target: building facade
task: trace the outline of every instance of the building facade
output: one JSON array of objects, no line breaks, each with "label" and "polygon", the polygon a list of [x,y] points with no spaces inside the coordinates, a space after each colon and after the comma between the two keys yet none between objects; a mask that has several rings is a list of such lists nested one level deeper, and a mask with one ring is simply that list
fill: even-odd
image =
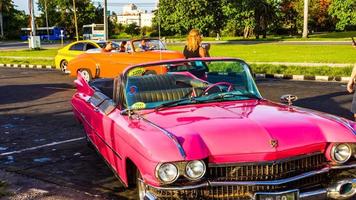
[{"label": "building facade", "polygon": [[145,10],[140,10],[136,5],[131,3],[132,4],[125,5],[123,8],[123,12],[117,16],[117,23],[120,23],[126,25],[134,23],[139,26],[141,27],[148,26],[152,26],[152,20],[154,16],[153,13],[149,13]]}]

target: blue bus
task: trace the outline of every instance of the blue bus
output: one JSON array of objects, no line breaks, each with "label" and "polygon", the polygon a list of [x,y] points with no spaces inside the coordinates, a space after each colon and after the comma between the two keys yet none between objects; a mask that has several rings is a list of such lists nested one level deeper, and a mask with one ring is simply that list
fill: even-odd
[{"label": "blue bus", "polygon": [[[47,34],[47,27],[42,27],[36,28],[36,34],[38,37],[39,35],[41,40],[60,40],[61,38],[61,30],[65,30],[63,28],[59,28],[59,27],[54,26],[52,27],[48,27],[48,30],[49,34]],[[28,40],[29,35],[30,37],[31,28],[21,28],[21,40]],[[62,38],[65,39],[65,36]]]}]

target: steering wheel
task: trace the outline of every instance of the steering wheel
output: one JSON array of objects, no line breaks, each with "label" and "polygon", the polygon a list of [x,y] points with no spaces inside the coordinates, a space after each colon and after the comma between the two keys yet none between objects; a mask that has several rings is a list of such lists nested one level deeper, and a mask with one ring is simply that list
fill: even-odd
[{"label": "steering wheel", "polygon": [[227,92],[230,92],[233,88],[233,84],[228,82],[218,82],[216,83],[215,83],[211,85],[207,88],[204,90],[203,95],[207,94],[212,88],[219,86],[228,86]]}]

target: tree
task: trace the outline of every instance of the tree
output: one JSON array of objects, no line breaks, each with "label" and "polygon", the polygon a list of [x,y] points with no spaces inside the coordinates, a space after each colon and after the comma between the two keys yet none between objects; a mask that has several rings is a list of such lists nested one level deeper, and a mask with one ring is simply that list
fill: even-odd
[{"label": "tree", "polygon": [[0,0],[0,20],[2,21],[2,25],[1,27],[3,32],[0,36],[3,38],[18,38],[20,34],[20,29],[23,27],[27,27],[28,17],[23,11],[18,11],[20,10],[15,9],[15,7],[12,0]]},{"label": "tree", "polygon": [[160,0],[159,2],[158,9],[155,14],[154,23],[156,27],[160,20],[161,29],[163,33],[174,34],[187,34],[192,28],[196,28],[200,30],[204,35],[209,35],[209,33],[218,33],[225,24],[222,11],[221,0],[199,0],[195,1],[187,0],[182,0],[178,1],[172,0]]},{"label": "tree", "polygon": [[352,26],[352,25],[356,26],[356,1],[354,0],[332,0],[331,4],[328,11],[330,15],[336,19],[336,29],[341,31],[345,30],[348,26]]},{"label": "tree", "polygon": [[[74,19],[74,15],[73,4],[72,0],[50,0],[52,1],[47,0],[48,17],[50,25],[54,26],[64,27],[66,31],[69,35],[74,36],[75,34]],[[86,24],[90,24],[95,22],[96,18],[96,9],[91,0],[75,0],[78,25],[80,36],[82,33],[82,26]],[[38,7],[41,12],[44,13],[44,4],[45,0],[39,0]],[[41,24],[44,20],[43,19],[44,15],[41,15]]]},{"label": "tree", "polygon": [[139,35],[140,33],[140,29],[139,25],[138,27],[136,23],[132,23],[130,24],[126,27],[125,32],[130,35],[132,36],[130,37],[136,36],[134,35]]}]

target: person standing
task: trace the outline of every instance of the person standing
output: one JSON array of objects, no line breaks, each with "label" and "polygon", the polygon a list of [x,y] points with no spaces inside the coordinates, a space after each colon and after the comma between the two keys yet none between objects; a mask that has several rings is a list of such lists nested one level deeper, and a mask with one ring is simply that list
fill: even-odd
[{"label": "person standing", "polygon": [[197,29],[192,29],[189,33],[187,39],[186,44],[184,48],[183,53],[186,59],[191,58],[207,57],[209,56],[208,49],[209,51],[209,46],[208,44],[204,45],[202,45],[202,39],[200,33]]},{"label": "person standing", "polygon": [[[352,71],[350,78],[347,85],[347,91],[350,93],[354,92],[355,88],[354,89],[356,74],[356,64],[355,64]],[[356,91],[353,96],[352,104],[351,109],[351,111],[354,115],[354,119],[356,122]]]}]

